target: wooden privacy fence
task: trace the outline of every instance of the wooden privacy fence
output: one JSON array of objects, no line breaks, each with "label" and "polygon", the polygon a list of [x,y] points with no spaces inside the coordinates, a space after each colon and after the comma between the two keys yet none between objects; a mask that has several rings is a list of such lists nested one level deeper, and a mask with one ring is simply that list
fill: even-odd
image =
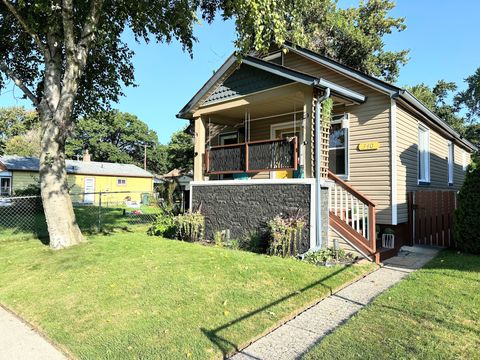
[{"label": "wooden privacy fence", "polygon": [[409,221],[410,234],[412,243],[418,245],[424,245],[448,247],[453,246],[453,217],[456,206],[456,191],[417,191],[408,193]]}]

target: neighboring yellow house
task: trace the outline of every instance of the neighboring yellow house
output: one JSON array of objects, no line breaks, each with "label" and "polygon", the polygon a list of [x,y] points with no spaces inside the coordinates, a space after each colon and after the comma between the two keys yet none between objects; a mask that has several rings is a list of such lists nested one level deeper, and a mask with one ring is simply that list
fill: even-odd
[{"label": "neighboring yellow house", "polygon": [[[135,201],[142,201],[142,194],[153,192],[153,175],[147,171],[140,168],[136,165],[90,161],[87,153],[83,160],[66,160],[69,188],[74,203],[98,204],[101,192],[101,202],[118,203],[128,200]],[[30,185],[39,184],[39,159],[34,157],[4,156],[0,159],[0,195],[14,195],[17,190],[25,189]]]}]

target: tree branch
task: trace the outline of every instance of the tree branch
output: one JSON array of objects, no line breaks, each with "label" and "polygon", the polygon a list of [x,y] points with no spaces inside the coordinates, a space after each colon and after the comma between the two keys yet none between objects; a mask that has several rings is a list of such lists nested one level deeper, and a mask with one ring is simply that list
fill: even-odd
[{"label": "tree branch", "polygon": [[45,47],[37,33],[34,32],[30,27],[25,20],[16,9],[10,1],[6,0],[2,0],[5,5],[7,8],[14,16],[24,29],[33,39],[41,52],[42,52],[46,59],[50,58],[49,57],[49,53],[47,51],[46,47]]},{"label": "tree branch", "polygon": [[73,0],[63,0],[62,5],[62,19],[64,32],[65,52],[66,50],[67,61],[72,62],[70,61],[75,61],[75,55],[76,49],[73,18]]},{"label": "tree branch", "polygon": [[20,88],[23,92],[32,102],[35,106],[38,106],[39,104],[38,98],[32,93],[24,83],[24,82],[17,77],[8,67],[4,62],[0,62],[0,70],[2,70],[9,77],[13,80],[16,86]]}]

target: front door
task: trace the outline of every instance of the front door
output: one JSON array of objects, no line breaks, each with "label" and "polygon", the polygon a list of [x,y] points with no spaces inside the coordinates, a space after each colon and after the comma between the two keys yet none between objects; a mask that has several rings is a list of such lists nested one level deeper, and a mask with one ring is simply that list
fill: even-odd
[{"label": "front door", "polygon": [[[275,130],[275,138],[278,139],[283,139],[290,138],[295,136],[297,137],[297,141],[299,142],[300,136],[300,129],[288,128],[284,128],[286,129],[279,129]],[[293,170],[279,170],[274,172],[274,178],[278,179],[282,179],[293,178]]]},{"label": "front door", "polygon": [[93,203],[94,201],[95,193],[94,195],[95,189],[95,178],[87,178],[87,176],[84,180],[84,203]]}]

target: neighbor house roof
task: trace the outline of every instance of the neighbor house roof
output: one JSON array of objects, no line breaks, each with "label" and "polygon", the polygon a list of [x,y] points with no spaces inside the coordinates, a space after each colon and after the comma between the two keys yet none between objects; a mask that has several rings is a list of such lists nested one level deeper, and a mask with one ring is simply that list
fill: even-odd
[{"label": "neighbor house roof", "polygon": [[[72,174],[97,175],[112,176],[148,177],[154,177],[151,173],[133,164],[126,164],[102,162],[71,160],[66,160],[67,173]],[[12,155],[14,156],[4,156],[0,157],[0,162],[4,165],[7,170],[14,171],[39,171],[39,159],[35,157],[23,157]]]}]

